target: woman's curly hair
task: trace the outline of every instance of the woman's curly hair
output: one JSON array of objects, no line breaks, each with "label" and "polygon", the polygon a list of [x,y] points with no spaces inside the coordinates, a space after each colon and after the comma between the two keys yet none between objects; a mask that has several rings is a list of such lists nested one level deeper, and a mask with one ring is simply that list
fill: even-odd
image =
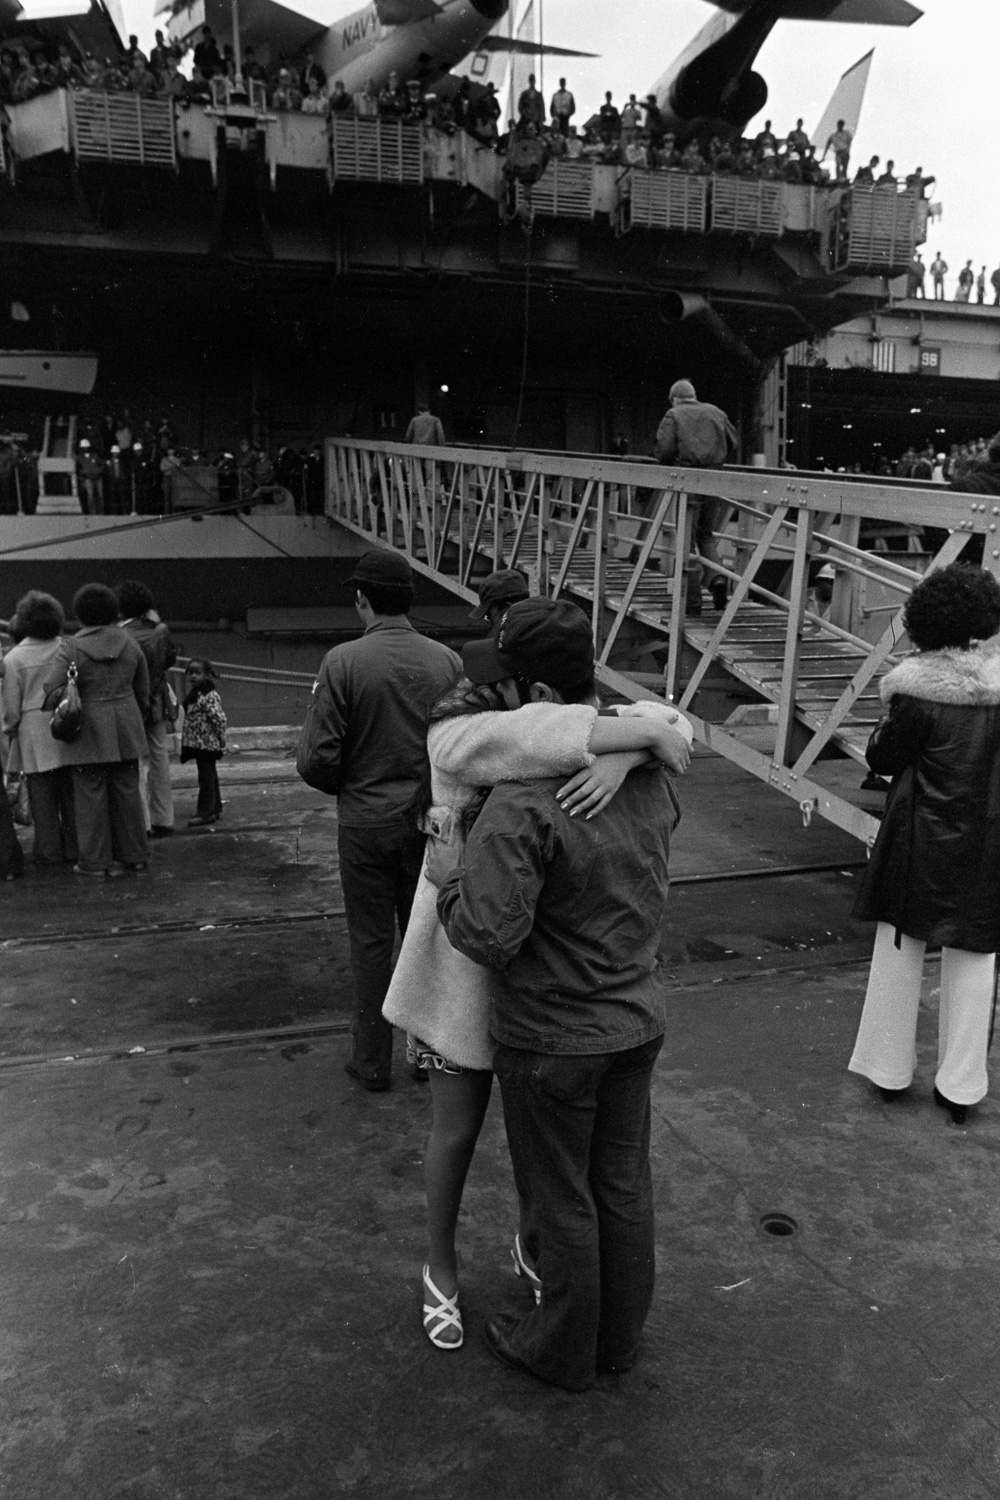
[{"label": "woman's curly hair", "polygon": [[87,628],[106,626],[116,624],[119,618],[119,609],[117,597],[110,588],[102,584],[93,583],[82,586],[76,593],[72,602],[73,613],[82,627]]},{"label": "woman's curly hair", "polygon": [[47,640],[55,639],[64,630],[64,614],[60,602],[50,594],[36,590],[29,590],[17,603],[15,616],[12,622],[12,631],[20,638],[27,636],[34,639]]},{"label": "woman's curly hair", "polygon": [[1000,630],[1000,586],[992,575],[984,569],[960,563],[955,563],[927,575],[914,590],[904,610],[904,625],[915,647],[922,652],[968,646],[970,642],[987,640]]}]

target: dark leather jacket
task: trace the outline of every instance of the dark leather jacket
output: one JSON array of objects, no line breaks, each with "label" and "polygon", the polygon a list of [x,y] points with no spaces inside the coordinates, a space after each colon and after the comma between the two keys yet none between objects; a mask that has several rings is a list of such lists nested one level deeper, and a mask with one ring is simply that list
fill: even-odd
[{"label": "dark leather jacket", "polygon": [[665,1028],[665,1002],[657,955],[668,890],[669,840],[680,814],[672,790],[662,770],[633,771],[611,803],[593,821],[569,817],[554,797],[564,778],[502,784],[493,789],[469,835],[463,867],[451,875],[438,894],[438,913],[452,946],[476,962],[498,971],[500,980],[493,1006],[492,1032],[499,1043],[531,1051],[571,1054],[609,1053],[633,1048],[660,1035]]},{"label": "dark leather jacket", "polygon": [[167,718],[166,671],[176,663],[178,652],[168,627],[155,616],[144,615],[124,622],[122,627],[129,633],[139,646],[145,656],[149,672],[149,705],[147,723],[151,728]]},{"label": "dark leather jacket", "polygon": [[893,777],[885,815],[855,902],[854,915],[862,920],[883,920],[909,937],[972,952],[1000,951],[1000,652],[993,648],[917,653],[887,675],[880,688],[890,711],[871,736],[866,757],[875,772]]}]

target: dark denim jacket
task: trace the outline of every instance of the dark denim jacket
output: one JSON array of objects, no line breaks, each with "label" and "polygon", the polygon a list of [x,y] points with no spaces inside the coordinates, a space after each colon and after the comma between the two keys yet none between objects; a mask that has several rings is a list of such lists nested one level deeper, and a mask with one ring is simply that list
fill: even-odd
[{"label": "dark denim jacket", "polygon": [[501,784],[492,791],[468,838],[463,867],[451,875],[438,894],[438,913],[452,945],[474,961],[499,971],[501,982],[494,1004],[492,1030],[499,1043],[532,1051],[574,1054],[607,1053],[633,1048],[661,1034],[665,1025],[664,997],[657,956],[668,888],[669,839],[680,815],[672,789],[662,770],[633,771],[609,806],[593,820],[568,817],[553,795],[565,778]]}]

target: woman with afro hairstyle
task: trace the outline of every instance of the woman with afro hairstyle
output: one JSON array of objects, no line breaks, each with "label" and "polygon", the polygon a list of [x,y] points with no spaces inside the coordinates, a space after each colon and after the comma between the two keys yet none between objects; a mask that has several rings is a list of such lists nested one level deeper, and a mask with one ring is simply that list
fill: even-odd
[{"label": "woman with afro hairstyle", "polygon": [[917,1063],[915,1043],[925,945],[941,945],[938,1061],[933,1098],[959,1124],[988,1091],[987,1056],[994,999],[996,956],[1000,946],[1000,649],[991,639],[1000,629],[1000,586],[988,571],[955,563],[929,575],[912,591],[903,619],[916,651],[882,679],[881,695],[889,710],[870,738],[866,757],[873,772],[892,778],[884,818],[859,890],[854,916],[879,922],[863,1014],[849,1069],[870,1079],[888,1100],[909,1088]]},{"label": "woman with afro hairstyle", "polygon": [[73,779],[63,744],[50,733],[51,714],[44,709],[44,684],[61,643],[64,620],[61,603],[48,593],[31,590],[19,600],[12,626],[19,640],[6,657],[2,685],[3,729],[25,775],[33,823],[33,856],[35,865],[54,866],[76,861],[78,854],[73,801]]},{"label": "woman with afro hairstyle", "polygon": [[72,610],[82,627],[75,636],[60,643],[44,685],[47,707],[53,710],[62,695],[72,662],[76,665],[84,720],[79,736],[65,744],[65,762],[73,767],[74,799],[79,856],[74,872],[86,876],[117,876],[146,869],[148,860],[144,810],[139,785],[139,760],[149,752],[144,725],[149,703],[149,670],[141,648],[119,624],[119,602],[110,588],[93,582],[76,591]]}]

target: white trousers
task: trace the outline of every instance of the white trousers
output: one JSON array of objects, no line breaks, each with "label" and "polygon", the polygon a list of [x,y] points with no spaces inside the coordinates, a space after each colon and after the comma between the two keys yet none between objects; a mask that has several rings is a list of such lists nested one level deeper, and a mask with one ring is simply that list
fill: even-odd
[{"label": "white trousers", "polygon": [[173,827],[174,820],[169,755],[169,739],[172,728],[165,720],[147,730],[149,755],[140,759],[140,787],[146,818],[147,832],[150,826]]},{"label": "white trousers", "polygon": [[[917,1062],[915,1044],[925,943],[903,935],[897,950],[893,926],[879,922],[862,1017],[849,1069],[888,1089],[903,1089],[911,1083]],[[988,1093],[987,1052],[993,999],[996,956],[944,947],[941,954],[937,1087],[942,1096],[957,1104],[975,1104]]]}]

